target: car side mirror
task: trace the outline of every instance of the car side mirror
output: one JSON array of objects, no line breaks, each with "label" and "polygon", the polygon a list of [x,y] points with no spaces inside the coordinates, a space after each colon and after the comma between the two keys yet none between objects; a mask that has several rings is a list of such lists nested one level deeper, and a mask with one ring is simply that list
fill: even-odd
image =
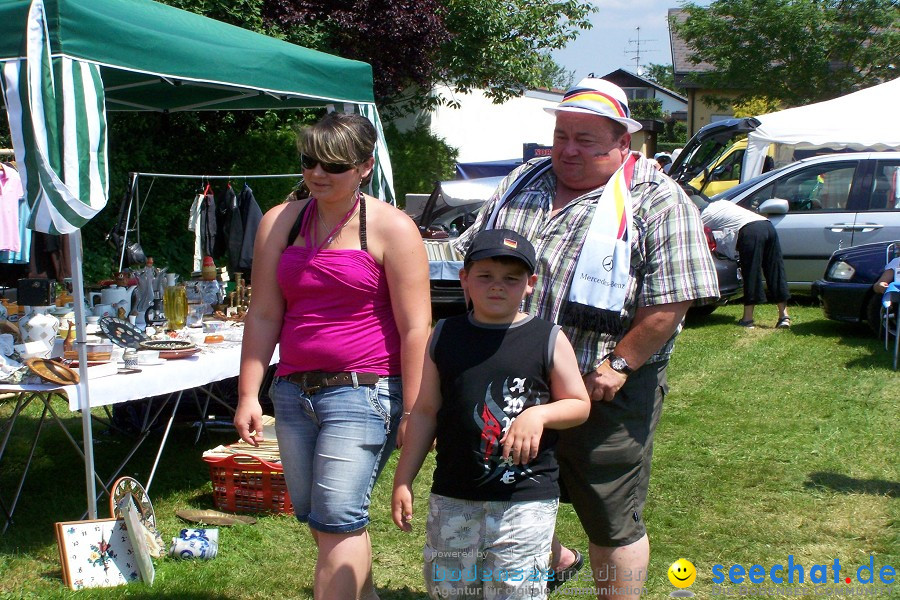
[{"label": "car side mirror", "polygon": [[765,201],[759,206],[758,211],[760,214],[767,215],[783,215],[787,213],[789,209],[789,204],[787,200],[777,198],[773,198]]}]

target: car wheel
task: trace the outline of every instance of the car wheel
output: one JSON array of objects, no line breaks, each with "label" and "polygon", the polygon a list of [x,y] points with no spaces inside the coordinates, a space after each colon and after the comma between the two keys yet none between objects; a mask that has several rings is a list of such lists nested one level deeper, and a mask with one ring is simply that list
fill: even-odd
[{"label": "car wheel", "polygon": [[878,296],[873,294],[870,298],[866,306],[866,316],[867,324],[876,336],[880,336],[881,314],[881,298]]}]

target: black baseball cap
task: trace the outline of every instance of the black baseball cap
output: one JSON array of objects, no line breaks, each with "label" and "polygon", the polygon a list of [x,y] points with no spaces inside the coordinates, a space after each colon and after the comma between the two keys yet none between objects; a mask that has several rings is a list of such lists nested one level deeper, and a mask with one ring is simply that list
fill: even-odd
[{"label": "black baseball cap", "polygon": [[521,260],[532,274],[535,272],[536,259],[534,247],[526,238],[514,231],[506,229],[491,229],[478,232],[473,238],[464,260],[464,265],[468,266],[472,262],[494,257],[507,256]]}]

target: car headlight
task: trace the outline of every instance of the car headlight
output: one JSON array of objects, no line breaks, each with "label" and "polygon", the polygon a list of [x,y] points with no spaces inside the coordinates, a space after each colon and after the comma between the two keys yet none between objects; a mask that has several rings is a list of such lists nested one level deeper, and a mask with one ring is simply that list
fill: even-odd
[{"label": "car headlight", "polygon": [[826,276],[827,279],[841,281],[848,281],[852,279],[855,273],[855,268],[848,263],[843,261],[837,261],[829,266]]}]

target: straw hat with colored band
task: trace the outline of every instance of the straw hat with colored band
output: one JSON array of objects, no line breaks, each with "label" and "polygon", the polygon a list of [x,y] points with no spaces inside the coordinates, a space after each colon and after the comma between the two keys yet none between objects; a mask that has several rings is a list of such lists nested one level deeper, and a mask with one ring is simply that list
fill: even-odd
[{"label": "straw hat with colored band", "polygon": [[585,78],[567,91],[563,99],[557,107],[550,107],[543,109],[549,113],[554,114],[558,112],[575,112],[595,115],[609,118],[624,125],[629,133],[633,133],[643,128],[640,123],[630,118],[630,112],[626,95],[622,89],[609,81],[597,78]]}]

